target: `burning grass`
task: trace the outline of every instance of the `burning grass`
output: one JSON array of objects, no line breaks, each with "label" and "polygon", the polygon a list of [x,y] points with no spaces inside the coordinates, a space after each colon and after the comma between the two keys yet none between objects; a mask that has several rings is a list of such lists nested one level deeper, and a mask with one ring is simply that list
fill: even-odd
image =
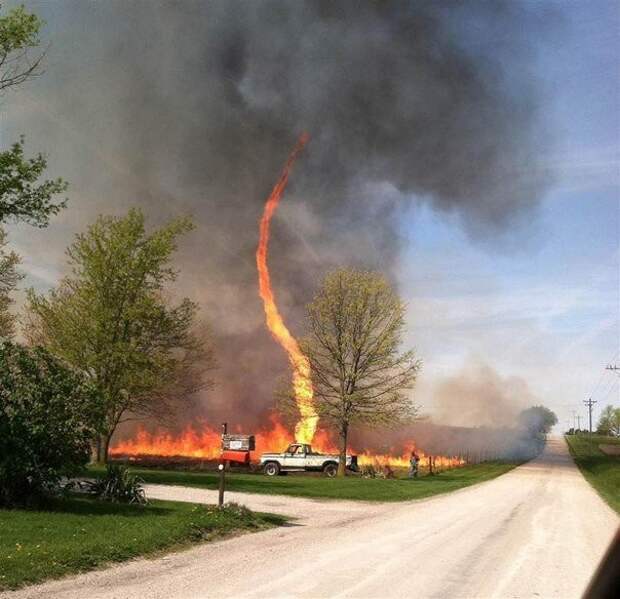
[{"label": "burning grass", "polygon": [[579,435],[566,435],[566,439],[572,456],[584,476],[603,498],[616,512],[620,513],[620,456],[607,455],[600,450],[599,445],[615,445],[620,447],[620,439],[598,435],[577,434]]},{"label": "burning grass", "polygon": [[[113,458],[142,460],[148,458],[157,461],[168,459],[173,460],[189,459],[199,461],[219,460],[222,434],[206,423],[197,428],[188,425],[184,431],[175,435],[164,431],[151,433],[143,428],[138,429],[133,438],[113,442],[109,454]],[[429,455],[409,441],[391,449],[389,453],[383,453],[356,447],[349,447],[348,452],[358,456],[358,464],[379,467],[408,468],[410,455],[414,448],[420,457],[420,467],[428,468],[431,457],[435,468],[445,469],[464,465],[467,459],[463,456]],[[256,450],[251,455],[253,463],[257,463],[262,453],[281,452],[294,440],[294,436],[280,421],[277,417],[272,417],[267,425],[256,432]],[[338,446],[326,430],[320,429],[314,435],[312,443],[314,450],[324,453],[338,454]]]},{"label": "burning grass", "polygon": [[[406,479],[406,471],[402,469],[396,470],[396,478],[384,479],[363,478],[359,476],[349,476],[345,478],[328,479],[321,475],[295,474],[278,477],[266,477],[261,474],[228,473],[227,478],[227,489],[231,491],[308,497],[330,499],[380,501],[402,501],[423,498],[452,491],[494,478],[514,468],[518,464],[505,462],[487,462],[450,469],[429,477],[423,469],[421,478],[414,480]],[[177,485],[213,489],[218,487],[218,476],[217,472],[164,470],[132,467],[132,472],[139,475],[146,483]],[[95,476],[103,472],[102,468],[94,467],[89,470]]]},{"label": "burning grass", "polygon": [[280,516],[255,513],[232,505],[221,511],[212,506],[200,506],[181,502],[154,501],[147,506],[110,504],[83,498],[72,498],[51,502],[48,511],[14,510],[0,510],[0,590],[11,589],[70,574],[91,570],[106,563],[126,560],[138,556],[153,554],[163,550],[182,548],[192,543],[211,540],[234,534],[257,531],[283,524],[286,520]]}]

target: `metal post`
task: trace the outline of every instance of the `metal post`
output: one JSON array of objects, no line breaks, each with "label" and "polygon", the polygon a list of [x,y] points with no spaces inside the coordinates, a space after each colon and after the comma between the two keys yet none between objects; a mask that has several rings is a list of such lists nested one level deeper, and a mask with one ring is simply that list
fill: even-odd
[{"label": "metal post", "polygon": [[218,467],[219,471],[219,491],[218,506],[222,507],[224,503],[225,477],[225,468],[223,456],[223,436],[227,434],[227,423],[222,423],[222,441],[220,458],[220,462]]}]

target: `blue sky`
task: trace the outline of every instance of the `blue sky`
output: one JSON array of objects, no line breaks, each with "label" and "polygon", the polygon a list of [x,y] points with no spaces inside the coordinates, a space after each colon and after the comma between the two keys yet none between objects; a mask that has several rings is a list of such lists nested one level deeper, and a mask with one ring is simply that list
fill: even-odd
[{"label": "blue sky", "polygon": [[414,334],[410,336],[425,357],[426,367],[420,383],[420,396],[432,411],[432,389],[435,375],[453,371],[473,358],[492,365],[502,376],[516,375],[525,378],[533,394],[557,413],[563,427],[575,409],[585,416],[583,402],[592,392],[598,409],[607,402],[619,405],[618,376],[603,369],[608,362],[618,360],[620,325],[619,281],[620,183],[620,4],[598,1],[588,3],[560,2],[562,19],[551,38],[532,40],[534,60],[533,73],[545,83],[544,117],[554,136],[552,153],[544,159],[557,179],[535,218],[505,236],[505,242],[486,247],[469,239],[457,221],[423,208],[412,211],[402,228],[409,241],[401,272],[401,283],[410,302]]}]

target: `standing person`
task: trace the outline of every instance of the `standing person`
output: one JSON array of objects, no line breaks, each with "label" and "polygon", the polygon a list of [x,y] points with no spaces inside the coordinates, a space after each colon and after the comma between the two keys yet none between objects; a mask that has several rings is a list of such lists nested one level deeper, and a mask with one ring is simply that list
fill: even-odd
[{"label": "standing person", "polygon": [[417,478],[418,472],[418,467],[420,459],[418,455],[415,451],[411,451],[410,463],[409,478]]}]

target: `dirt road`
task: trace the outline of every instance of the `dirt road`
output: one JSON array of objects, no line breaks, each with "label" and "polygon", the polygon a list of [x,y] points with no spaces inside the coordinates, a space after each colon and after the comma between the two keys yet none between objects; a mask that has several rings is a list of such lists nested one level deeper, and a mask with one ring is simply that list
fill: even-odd
[{"label": "dirt road", "polygon": [[[284,513],[297,517],[295,525],[241,537],[152,560],[138,560],[112,568],[41,585],[9,596],[47,598],[137,598],[242,597],[262,598],[285,597],[429,597],[446,598],[457,597],[579,597],[619,523],[618,517],[595,493],[574,466],[562,439],[551,440],[541,457],[493,481],[423,501],[388,505],[345,502],[327,502],[260,495],[230,494],[229,499],[244,503],[253,509]],[[214,492],[174,487],[150,486],[147,493],[152,497],[214,502]]]}]

